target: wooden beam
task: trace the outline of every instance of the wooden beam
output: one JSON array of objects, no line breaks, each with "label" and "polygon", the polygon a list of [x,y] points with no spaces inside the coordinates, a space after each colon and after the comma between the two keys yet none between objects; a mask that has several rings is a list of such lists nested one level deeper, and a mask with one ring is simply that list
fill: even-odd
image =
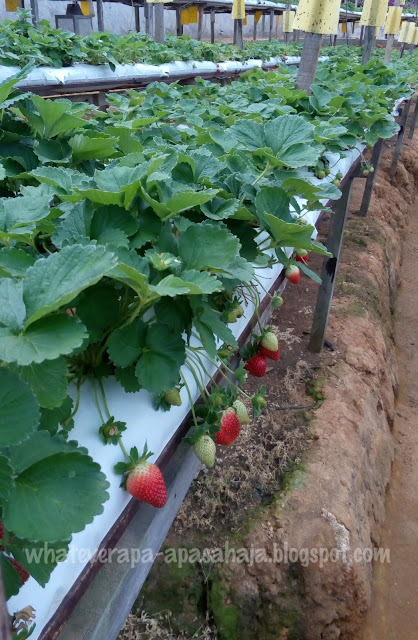
[{"label": "wooden beam", "polygon": [[164,3],[161,2],[154,5],[154,18],[155,22],[154,29],[154,38],[155,42],[160,43],[164,43],[165,36],[164,15]]},{"label": "wooden beam", "polygon": [[396,175],[397,167],[398,162],[401,151],[404,136],[408,117],[411,104],[411,100],[409,100],[405,103],[401,117],[400,128],[395,146],[389,176],[392,184]]},{"label": "wooden beam", "polygon": [[298,89],[304,89],[309,94],[311,93],[310,86],[314,82],[322,39],[322,35],[313,33],[305,33],[303,48],[297,76],[296,87]]},{"label": "wooden beam", "polygon": [[103,32],[104,30],[104,17],[103,4],[103,0],[97,0],[97,13],[98,31]]},{"label": "wooden beam", "polygon": [[346,221],[348,212],[351,191],[353,180],[353,175],[346,182],[342,189],[342,197],[335,204],[333,208],[334,212],[331,216],[327,244],[327,249],[332,254],[332,258],[326,257],[324,258],[321,275],[322,283],[319,288],[308,349],[318,354],[323,347],[325,336],[332,300],[338,266]]},{"label": "wooden beam", "polygon": [[198,40],[202,40],[203,25],[203,5],[199,5],[198,8],[198,29],[197,38]]},{"label": "wooden beam", "polygon": [[135,28],[136,32],[140,32],[140,9],[139,5],[134,5],[135,24]]},{"label": "wooden beam", "polygon": [[371,58],[372,52],[375,44],[376,38],[375,34],[376,28],[373,26],[365,26],[364,39],[364,45],[362,59],[362,64],[363,66],[367,64]]},{"label": "wooden beam", "polygon": [[215,41],[215,26],[216,14],[215,10],[211,10],[210,17],[210,29],[211,39],[211,43],[212,45]]},{"label": "wooden beam", "polygon": [[361,204],[359,211],[359,216],[364,217],[367,215],[370,202],[374,185],[376,178],[379,161],[383,145],[383,139],[380,137],[374,146],[371,161],[374,171],[368,174]]}]

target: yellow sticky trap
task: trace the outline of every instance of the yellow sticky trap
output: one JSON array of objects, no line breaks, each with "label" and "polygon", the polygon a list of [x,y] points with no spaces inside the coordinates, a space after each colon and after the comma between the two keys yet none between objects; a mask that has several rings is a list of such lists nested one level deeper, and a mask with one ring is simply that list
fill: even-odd
[{"label": "yellow sticky trap", "polygon": [[324,34],[332,35],[337,33],[338,29],[340,8],[340,0],[300,0],[296,12],[295,19],[293,23],[293,30],[301,30],[309,33]]},{"label": "yellow sticky trap", "polygon": [[93,4],[92,0],[81,0],[80,4],[83,15],[93,17],[95,16],[95,13]]},{"label": "yellow sticky trap", "polygon": [[180,21],[183,26],[187,25],[190,23],[189,18],[189,10],[187,9],[182,9],[181,12],[181,21]]},{"label": "yellow sticky trap", "polygon": [[243,20],[243,26],[247,25],[247,17],[246,14]]},{"label": "yellow sticky trap", "polygon": [[244,19],[246,14],[245,13],[245,0],[234,0],[231,13],[232,19],[236,20],[237,19]]},{"label": "yellow sticky trap", "polygon": [[394,35],[398,33],[400,27],[399,26],[401,21],[402,11],[402,7],[391,6],[389,7],[385,25],[385,34],[390,35]]},{"label": "yellow sticky trap", "polygon": [[254,18],[255,24],[259,24],[258,23],[262,15],[262,11],[256,11],[255,14]]},{"label": "yellow sticky trap", "polygon": [[347,23],[345,22],[344,21],[341,25],[342,32],[343,34],[347,33]]},{"label": "yellow sticky trap", "polygon": [[386,19],[386,15],[388,7],[388,0],[365,0],[361,18],[360,23],[361,25],[370,26],[384,26]]},{"label": "yellow sticky trap", "polygon": [[283,14],[283,33],[291,33],[293,30],[293,25],[295,17],[295,11],[294,11],[288,10],[290,11],[284,11]]},{"label": "yellow sticky trap", "polygon": [[11,12],[15,12],[18,10],[19,6],[19,0],[5,0],[5,7],[6,11]]},{"label": "yellow sticky trap", "polygon": [[409,44],[413,44],[414,37],[415,33],[415,24],[412,22],[407,23],[409,24],[408,30],[406,36],[406,43]]},{"label": "yellow sticky trap", "polygon": [[402,24],[401,32],[399,38],[399,42],[402,43],[411,43],[414,33],[415,28],[415,24],[412,22],[403,21]]},{"label": "yellow sticky trap", "polygon": [[400,0],[400,5],[403,6],[404,5],[406,0]]},{"label": "yellow sticky trap", "polygon": [[375,27],[375,35],[377,38],[380,34],[380,28],[382,27],[377,27],[379,26]]},{"label": "yellow sticky trap", "polygon": [[198,20],[198,7],[196,6],[192,6],[190,7],[189,8],[189,24],[197,24]]}]

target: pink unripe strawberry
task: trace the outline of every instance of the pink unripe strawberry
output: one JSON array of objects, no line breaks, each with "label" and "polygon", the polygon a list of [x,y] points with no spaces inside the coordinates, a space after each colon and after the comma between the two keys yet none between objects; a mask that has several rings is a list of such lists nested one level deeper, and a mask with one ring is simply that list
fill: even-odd
[{"label": "pink unripe strawberry", "polygon": [[300,280],[300,268],[295,265],[290,265],[285,271],[285,276],[288,280],[294,284],[298,284]]},{"label": "pink unripe strawberry", "polygon": [[167,493],[165,483],[161,471],[156,465],[145,460],[138,463],[129,473],[126,482],[126,488],[129,493],[137,499],[150,504],[155,507],[159,508],[164,506],[167,500]]}]

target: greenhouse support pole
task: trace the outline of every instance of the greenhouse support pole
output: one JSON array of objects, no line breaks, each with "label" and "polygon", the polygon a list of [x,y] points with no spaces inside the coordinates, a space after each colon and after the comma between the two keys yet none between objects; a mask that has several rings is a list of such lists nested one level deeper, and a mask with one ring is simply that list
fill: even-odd
[{"label": "greenhouse support pole", "polygon": [[183,26],[181,23],[181,10],[180,8],[176,8],[176,32],[177,36],[179,36],[183,35]]},{"label": "greenhouse support pole", "polygon": [[334,213],[331,215],[328,235],[327,246],[328,251],[332,253],[332,257],[325,257],[323,263],[321,277],[322,282],[319,288],[316,305],[308,348],[311,352],[319,353],[323,347],[325,336],[332,300],[345,226],[348,212],[351,190],[354,176],[352,174],[342,188],[342,196],[335,204],[333,208]]},{"label": "greenhouse support pole", "polygon": [[150,33],[150,4],[145,0],[144,1],[144,9],[145,29],[145,33],[149,35]]},{"label": "greenhouse support pole", "polygon": [[236,21],[235,19],[236,25],[236,45],[239,49],[243,49],[243,20],[241,19],[237,19]]},{"label": "greenhouse support pole", "polygon": [[103,32],[104,30],[104,21],[103,4],[103,0],[97,0],[97,15],[98,31]]},{"label": "greenhouse support pole", "polygon": [[253,32],[253,41],[256,41],[257,35],[257,26],[256,15],[254,14]]},{"label": "greenhouse support pole", "polygon": [[203,24],[203,6],[199,4],[198,9],[198,29],[197,38],[199,41],[202,40]]},{"label": "greenhouse support pole", "polygon": [[262,18],[262,38],[264,38],[265,34],[265,25],[266,17],[264,12],[263,11]]},{"label": "greenhouse support pole", "polygon": [[[386,64],[390,62],[392,52],[395,38],[395,34],[388,34],[387,37],[386,47],[385,52],[384,63]],[[400,0],[395,0],[394,4],[395,8],[400,6]]]},{"label": "greenhouse support pole", "polygon": [[140,10],[139,5],[135,5],[134,7],[135,23],[135,28],[136,32],[140,32]]},{"label": "greenhouse support pole", "polygon": [[399,56],[400,60],[402,58],[405,50],[405,44],[404,41],[401,45]]},{"label": "greenhouse support pole", "polygon": [[360,31],[360,43],[359,41],[360,47],[363,43],[364,33],[364,25],[362,25]]},{"label": "greenhouse support pole", "polygon": [[211,10],[210,17],[210,28],[211,40],[211,44],[214,44],[215,40],[215,28],[216,12],[213,10]]},{"label": "greenhouse support pole", "polygon": [[273,40],[272,39],[273,34],[274,18],[274,10],[271,10],[270,14],[269,31],[269,41]]},{"label": "greenhouse support pole", "polygon": [[362,66],[366,65],[370,60],[375,43],[376,38],[375,33],[376,29],[375,26],[370,26],[365,26],[364,39],[364,45],[362,59]]},{"label": "greenhouse support pole", "polygon": [[34,26],[36,27],[38,26],[39,18],[39,13],[38,0],[30,0],[30,4],[32,16],[32,21]]},{"label": "greenhouse support pole", "polygon": [[297,76],[296,87],[298,89],[303,89],[310,95],[311,91],[310,86],[313,84],[316,72],[322,39],[322,35],[314,33],[305,33],[303,48]]},{"label": "greenhouse support pole", "polygon": [[1,567],[0,563],[0,636],[1,640],[11,640],[10,623],[10,619],[7,608],[3,581],[2,576]]},{"label": "greenhouse support pole", "polygon": [[359,211],[359,216],[364,217],[367,215],[371,199],[373,189],[376,178],[379,161],[383,145],[383,139],[380,137],[374,146],[371,161],[374,170],[367,175],[365,188],[361,204]]},{"label": "greenhouse support pole", "polygon": [[416,126],[418,114],[418,95],[416,95],[416,99],[415,103],[414,114],[411,123],[408,138],[411,139],[413,138],[414,132]]},{"label": "greenhouse support pole", "polygon": [[154,38],[155,42],[163,44],[165,39],[164,16],[164,2],[157,2],[154,7],[154,17],[155,21],[154,30]]},{"label": "greenhouse support pole", "polygon": [[397,165],[399,158],[403,142],[404,135],[410,108],[411,104],[411,100],[408,100],[404,107],[400,124],[400,129],[398,133],[398,137],[396,142],[389,175],[391,184],[392,184],[396,174],[397,169]]}]

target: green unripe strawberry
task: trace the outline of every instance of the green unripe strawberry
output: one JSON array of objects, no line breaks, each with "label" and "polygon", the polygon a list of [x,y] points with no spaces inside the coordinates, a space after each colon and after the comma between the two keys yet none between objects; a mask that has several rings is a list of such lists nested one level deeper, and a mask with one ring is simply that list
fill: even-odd
[{"label": "green unripe strawberry", "polygon": [[235,412],[239,421],[241,425],[246,425],[250,423],[250,417],[249,417],[247,409],[243,402],[239,400],[235,400],[232,405],[235,410]]},{"label": "green unripe strawberry", "polygon": [[214,466],[216,453],[216,447],[215,443],[210,436],[206,435],[202,435],[196,442],[193,446],[196,455],[201,462],[207,466],[205,467],[211,468]]},{"label": "green unripe strawberry", "polygon": [[324,170],[326,176],[328,176],[330,174],[330,170],[328,166],[326,166]]},{"label": "green unripe strawberry", "polygon": [[333,184],[337,187],[340,187],[341,181],[340,183],[340,179],[337,179],[337,178],[333,180],[332,183]]},{"label": "green unripe strawberry", "polygon": [[278,342],[278,340],[276,336],[273,332],[269,331],[262,336],[261,343],[263,347],[270,351],[277,351],[279,347]]},{"label": "green unripe strawberry", "polygon": [[339,171],[336,175],[336,179],[341,180],[343,178],[343,174],[340,172]]},{"label": "green unripe strawberry", "polygon": [[182,402],[179,389],[175,387],[164,393],[164,400],[169,404],[175,406],[181,406]]},{"label": "green unripe strawberry", "polygon": [[227,317],[228,323],[232,323],[236,322],[238,318],[240,318],[244,315],[244,311],[241,305],[235,305],[229,312]]},{"label": "green unripe strawberry", "polygon": [[322,171],[318,171],[316,175],[318,179],[322,179],[325,178],[326,174],[325,171],[321,170]]},{"label": "green unripe strawberry", "polygon": [[279,308],[283,305],[284,301],[281,295],[275,294],[272,299],[271,302],[273,309]]}]

